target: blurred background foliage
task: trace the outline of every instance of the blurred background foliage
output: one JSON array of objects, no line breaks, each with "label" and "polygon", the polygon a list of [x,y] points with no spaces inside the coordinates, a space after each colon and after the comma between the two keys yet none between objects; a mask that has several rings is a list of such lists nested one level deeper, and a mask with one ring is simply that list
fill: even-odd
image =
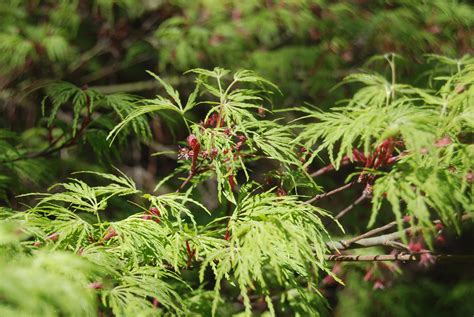
[{"label": "blurred background foliage", "polygon": [[[193,83],[181,73],[194,67],[211,68],[218,66],[234,71],[242,68],[251,69],[273,82],[281,89],[283,95],[274,97],[274,105],[283,108],[300,106],[306,102],[327,110],[339,100],[350,97],[358,85],[334,88],[343,78],[368,64],[374,55],[394,52],[401,56],[397,61],[397,80],[411,84],[425,83],[429,66],[425,61],[425,54],[441,54],[455,59],[474,52],[474,8],[468,1],[434,0],[430,1],[400,0],[385,1],[377,0],[167,0],[2,0],[0,6],[0,195],[3,204],[17,208],[16,195],[37,189],[63,179],[76,170],[112,171],[112,163],[131,176],[140,188],[151,191],[159,178],[167,175],[177,167],[174,154],[151,156],[154,152],[176,150],[175,143],[188,135],[181,122],[172,117],[155,116],[150,123],[139,122],[129,129],[148,129],[152,141],[124,135],[109,149],[106,137],[115,124],[127,114],[137,97],[122,93],[151,98],[163,89],[144,70],[151,70],[186,94],[192,91]],[[394,281],[390,287],[374,290],[374,285],[363,280],[363,271],[347,274],[347,287],[337,286],[329,296],[333,315],[354,316],[472,315],[473,278],[469,268],[451,270],[451,279],[439,277],[448,269],[439,266],[419,274],[408,274]],[[68,134],[71,144],[57,151],[50,147],[51,140]],[[341,184],[348,174],[343,170],[322,181],[321,185]],[[352,193],[343,193],[341,200],[329,201],[329,207],[339,209],[352,199]],[[89,125],[91,110],[83,111],[84,100],[94,100],[94,121]],[[390,70],[386,64],[373,62],[371,68],[388,75]],[[73,84],[68,91],[63,85],[50,85],[59,81]],[[65,89],[60,101],[52,99],[61,89]],[[469,245],[472,239],[459,237],[460,244]],[[358,219],[354,218],[354,227],[364,227],[365,223],[358,225]],[[42,104],[47,105],[46,118],[43,114]]]}]

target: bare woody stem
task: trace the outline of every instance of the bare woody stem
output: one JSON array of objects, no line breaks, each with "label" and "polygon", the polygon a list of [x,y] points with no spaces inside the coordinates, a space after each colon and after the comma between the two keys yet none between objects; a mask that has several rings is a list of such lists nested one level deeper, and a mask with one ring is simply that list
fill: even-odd
[{"label": "bare woody stem", "polygon": [[90,108],[90,102],[88,101],[86,106],[87,108],[87,113],[83,120],[81,125],[78,131],[69,139],[60,145],[55,147],[55,146],[64,136],[64,134],[59,137],[50,143],[50,145],[42,151],[34,153],[29,153],[25,155],[17,157],[12,159],[0,161],[0,163],[11,163],[24,160],[37,158],[42,157],[46,157],[52,154],[60,151],[63,149],[68,148],[76,144],[80,137],[92,121],[92,114]]},{"label": "bare woody stem", "polygon": [[329,242],[327,244],[328,248],[335,250],[344,250],[349,249],[364,248],[376,246],[393,246],[394,240],[400,239],[404,235],[411,229],[408,228],[401,231],[379,236],[362,239],[356,241],[352,243],[348,243],[345,240]]},{"label": "bare woody stem", "polygon": [[367,198],[367,195],[364,193],[362,193],[360,197],[355,200],[354,202],[344,209],[338,213],[335,217],[335,219],[339,219],[341,218],[350,211],[357,205],[363,201]]},{"label": "bare woody stem", "polygon": [[[356,237],[347,240],[333,241],[327,243],[328,248],[335,250],[343,250],[350,249],[371,247],[376,246],[386,246],[397,247],[395,240],[400,239],[409,232],[414,232],[420,229],[415,226],[410,227],[402,230],[387,234],[373,237],[374,235],[387,230],[397,225],[396,221],[392,222],[378,228],[376,228]],[[465,221],[471,218],[471,214],[463,214],[460,221]],[[441,223],[440,219],[433,221],[434,224]]]},{"label": "bare woody stem", "polygon": [[188,175],[187,177],[182,183],[176,191],[176,192],[180,192],[191,180],[191,179],[195,176],[196,172],[193,168],[192,170],[190,170]]},{"label": "bare woody stem", "polygon": [[[421,255],[423,254],[390,254],[386,255],[328,255],[324,258],[328,261],[333,261],[340,262],[344,261],[353,262],[362,262],[385,261],[420,261]],[[437,261],[469,262],[474,262],[474,255],[459,255],[437,254],[430,255]]]},{"label": "bare woody stem", "polygon": [[[326,166],[321,168],[310,174],[311,177],[316,177],[322,175],[331,171],[335,169],[333,165],[334,164],[330,164]],[[350,158],[345,157],[341,162],[340,165],[342,166],[351,163],[349,159]]]},{"label": "bare woody stem", "polygon": [[351,187],[354,183],[355,182],[351,182],[349,183],[344,185],[331,191],[321,194],[317,195],[310,199],[304,202],[306,204],[310,204],[314,202],[333,195],[338,193],[342,191]]}]

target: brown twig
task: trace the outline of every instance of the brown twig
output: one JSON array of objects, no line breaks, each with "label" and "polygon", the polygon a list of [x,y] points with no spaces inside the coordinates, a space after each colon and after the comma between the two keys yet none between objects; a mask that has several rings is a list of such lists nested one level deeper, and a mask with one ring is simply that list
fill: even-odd
[{"label": "brown twig", "polygon": [[176,192],[180,192],[191,180],[196,174],[196,171],[194,170],[190,170],[188,175],[187,177],[181,184],[176,191]]},{"label": "brown twig", "polygon": [[351,187],[354,183],[355,182],[351,182],[349,183],[344,185],[331,191],[321,194],[317,195],[310,199],[304,202],[306,204],[310,204],[314,202],[330,196],[340,192],[346,189]]},{"label": "brown twig", "polygon": [[[333,165],[334,164],[330,164],[326,166],[321,168],[310,174],[311,177],[316,177],[324,174],[335,169]],[[349,158],[344,158],[341,162],[340,164],[341,166],[349,164],[350,162]]]},{"label": "brown twig", "polygon": [[355,200],[354,202],[344,209],[338,213],[335,217],[335,219],[340,219],[357,205],[363,201],[367,198],[367,195],[364,193],[362,193],[360,197]]},{"label": "brown twig", "polygon": [[[373,261],[420,261],[421,256],[422,254],[386,254],[381,255],[328,255],[324,257],[328,261],[348,261],[352,262]],[[449,261],[470,262],[474,262],[474,255],[459,255],[437,254],[430,255],[437,261]]]},{"label": "brown twig", "polygon": [[[99,92],[103,94],[109,94],[119,92],[124,93],[131,92],[135,92],[147,90],[151,90],[160,88],[160,86],[155,79],[151,80],[147,80],[127,83],[111,85],[99,86],[92,86],[89,88]],[[163,79],[172,85],[175,85],[181,82],[178,77],[167,77]]]},{"label": "brown twig", "polygon": [[29,153],[23,156],[20,156],[12,159],[0,161],[0,164],[7,163],[12,163],[18,161],[37,158],[40,157],[45,157],[57,152],[61,150],[72,146],[76,144],[76,143],[79,138],[83,133],[92,120],[92,114],[90,110],[90,106],[87,102],[87,115],[83,120],[80,129],[76,132],[74,136],[60,145],[56,147],[53,146],[58,143],[60,139],[64,138],[64,134],[59,137],[55,140],[50,143],[48,147],[43,150],[39,152],[33,153]]},{"label": "brown twig", "polygon": [[[394,227],[398,223],[394,221],[383,226],[369,231],[352,239],[328,242],[327,244],[328,248],[335,250],[343,250],[350,249],[371,247],[376,246],[394,246],[393,241],[401,238],[409,232],[413,232],[420,229],[414,226],[398,231],[391,233],[383,235],[372,237],[374,235]],[[461,221],[465,221],[471,218],[471,215],[466,213],[461,216]],[[434,220],[433,224],[441,223],[441,220]]]},{"label": "brown twig", "polygon": [[401,231],[394,232],[392,233],[379,236],[362,239],[356,241],[349,244],[345,240],[329,242],[328,241],[327,246],[331,249],[338,250],[342,250],[360,248],[364,248],[376,246],[389,246],[392,241],[399,239],[411,228],[408,228]]}]

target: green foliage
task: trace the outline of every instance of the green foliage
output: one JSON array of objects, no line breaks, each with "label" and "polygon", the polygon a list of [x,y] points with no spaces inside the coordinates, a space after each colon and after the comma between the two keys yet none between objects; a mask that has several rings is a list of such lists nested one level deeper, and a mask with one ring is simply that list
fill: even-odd
[{"label": "green foliage", "polygon": [[[348,277],[347,288],[339,295],[340,305],[336,313],[344,315],[349,314],[356,317],[369,316],[377,316],[380,311],[384,311],[386,316],[411,316],[421,314],[427,314],[441,316],[461,316],[468,312],[469,308],[464,305],[464,301],[468,301],[473,295],[474,290],[472,284],[468,281],[461,281],[457,283],[448,282],[451,285],[450,292],[445,292],[444,288],[426,276],[416,278],[417,287],[414,287],[415,277],[406,277],[397,282],[392,286],[381,291],[375,291],[364,281],[361,282],[361,275],[354,272]],[[429,305],[393,305],[402,298],[408,298],[414,303],[429,303]],[[449,272],[451,276],[455,272]]]},{"label": "green foliage", "polygon": [[[8,208],[0,207],[0,315],[11,316],[205,316],[252,315],[275,316],[326,316],[331,303],[337,314],[419,314],[420,310],[389,306],[390,301],[404,302],[418,290],[394,283],[405,273],[416,273],[416,265],[399,268],[397,261],[389,265],[370,264],[362,286],[357,266],[331,264],[331,256],[350,253],[365,238],[351,236],[377,224],[397,231],[386,235],[394,238],[354,255],[376,253],[412,253],[422,265],[430,264],[435,252],[463,253],[466,245],[439,247],[447,232],[458,235],[466,232],[460,223],[473,215],[474,60],[472,54],[473,7],[466,1],[377,1],[243,0],[151,1],[147,0],[41,1],[5,0],[0,3],[0,199]],[[453,293],[445,297],[432,282],[421,282],[419,289],[442,298],[441,311],[451,303],[459,305],[472,290],[460,280]],[[373,307],[366,281],[373,281],[376,288],[394,286],[383,297],[376,293]],[[351,203],[350,198],[361,190],[361,198]],[[318,105],[302,107],[304,101]],[[317,170],[321,162],[331,164]]]},{"label": "green foliage", "polygon": [[[137,187],[131,177],[98,172],[80,172],[82,177],[99,178],[107,184],[92,186],[77,177],[50,187],[49,192],[23,195],[20,200],[39,195],[38,201],[21,213],[3,212],[4,226],[16,222],[27,236],[21,244],[7,237],[5,241],[24,251],[14,253],[21,265],[11,264],[6,258],[1,264],[12,279],[25,266],[44,258],[63,263],[84,272],[82,280],[70,279],[71,296],[79,296],[88,303],[78,305],[90,314],[94,309],[110,309],[116,316],[153,315],[158,312],[178,314],[218,314],[220,305],[231,298],[222,289],[231,287],[242,300],[244,314],[251,315],[254,310],[253,297],[261,298],[270,316],[288,310],[296,313],[318,315],[326,309],[318,289],[322,272],[342,283],[329,268],[325,256],[329,251],[326,243],[331,239],[324,217],[332,218],[329,213],[302,200],[299,190],[320,190],[306,170],[315,157],[326,151],[333,166],[339,168],[342,162],[351,161],[365,165],[357,180],[371,187],[373,207],[370,225],[374,223],[384,201],[388,201],[401,229],[404,215],[411,215],[410,224],[419,226],[429,246],[434,232],[432,216],[437,214],[444,224],[460,230],[460,215],[472,209],[472,187],[468,178],[473,162],[472,144],[464,140],[473,133],[471,125],[473,64],[471,58],[462,58],[445,77],[437,73],[431,90],[396,83],[394,56],[385,56],[392,72],[392,82],[377,74],[350,75],[344,83],[361,83],[365,85],[344,105],[327,112],[302,108],[305,120],[314,119],[318,122],[284,124],[269,107],[276,86],[252,72],[243,70],[235,73],[219,68],[213,70],[195,69],[196,85],[184,105],[179,92],[159,77],[151,73],[164,88],[168,96],[142,100],[123,95],[106,96],[94,91],[60,83],[48,87],[47,92],[52,104],[48,124],[56,120],[59,109],[70,102],[73,111],[72,141],[81,130],[73,122],[91,120],[91,114],[96,108],[117,112],[122,119],[108,134],[109,144],[132,129],[144,140],[148,137],[147,115],[162,115],[166,110],[178,114],[190,133],[186,146],[178,150],[179,165],[174,172],[160,181],[154,191],[163,191],[164,186],[175,186],[179,174],[188,174],[175,192],[147,193]],[[70,273],[58,270],[51,276],[32,271],[27,273],[42,275],[36,289],[24,292],[36,292],[34,296],[53,296],[58,290],[45,290],[41,283],[60,283],[53,280]],[[208,181],[216,183],[218,208],[210,211],[197,192]],[[258,182],[253,166],[261,160],[275,165],[274,170],[261,174],[277,181],[277,188]],[[66,314],[80,314],[59,302],[44,302],[45,315],[54,309],[65,310]],[[5,130],[3,147],[9,151],[15,150],[8,141],[15,136]],[[118,206],[129,209],[128,216],[116,218],[113,211]],[[16,302],[9,306],[12,311],[27,311],[32,308]],[[300,145],[315,149],[306,161],[300,152]],[[90,291],[85,287],[88,283],[102,300],[97,308]],[[205,112],[203,121],[193,121],[193,112]],[[212,306],[196,306],[196,301],[212,299]],[[451,60],[431,56],[451,66]],[[211,284],[208,280],[208,273],[215,275]],[[226,204],[227,214],[218,207]]]},{"label": "green foliage", "polygon": [[[377,171],[382,174],[376,179],[373,190],[373,208],[369,226],[374,224],[378,212],[385,198],[389,201],[401,228],[402,217],[407,214],[413,216],[413,222],[417,222],[428,230],[432,227],[431,210],[436,212],[445,224],[449,224],[459,229],[460,214],[472,210],[472,189],[467,185],[469,172],[472,168],[473,146],[467,139],[474,133],[471,125],[474,109],[468,101],[473,98],[472,81],[473,59],[467,57],[455,62],[456,67],[452,69],[451,76],[438,76],[434,80],[441,83],[437,91],[417,88],[408,85],[395,83],[395,72],[394,60],[387,57],[392,70],[392,84],[382,76],[375,74],[350,75],[345,82],[359,82],[365,84],[345,106],[336,107],[329,113],[318,111],[310,111],[307,117],[319,121],[305,126],[300,136],[307,147],[319,144],[312,158],[324,150],[328,151],[331,163],[338,169],[344,159],[365,164],[366,173],[370,174],[373,167],[383,160],[380,150],[384,143],[388,141],[399,156],[389,172]],[[367,160],[363,161],[354,151],[360,149]]]},{"label": "green foliage", "polygon": [[286,196],[280,197],[268,192],[253,194],[244,190],[242,197],[239,201],[228,222],[225,234],[230,236],[227,243],[217,250],[208,251],[201,267],[200,274],[201,282],[207,265],[211,266],[216,277],[215,295],[213,307],[214,313],[219,302],[219,293],[221,281],[225,278],[235,281],[243,298],[246,313],[250,314],[252,309],[248,292],[249,288],[254,290],[258,287],[262,291],[271,314],[275,313],[270,295],[266,289],[270,279],[275,279],[281,286],[298,288],[300,283],[304,281],[305,287],[317,293],[316,285],[318,271],[323,270],[330,274],[324,263],[325,243],[327,234],[318,215],[327,215],[325,212],[308,204],[303,204],[294,196]]},{"label": "green foliage", "polygon": [[19,234],[20,230],[19,223],[11,221],[3,221],[1,225],[2,239],[0,243],[0,270],[2,277],[0,288],[1,299],[0,308],[2,316],[30,316],[34,315],[51,316],[63,315],[76,316],[92,316],[96,314],[97,304],[93,290],[87,287],[90,282],[102,274],[102,269],[82,258],[69,252],[48,250],[48,247],[42,250],[34,251],[24,245],[22,241],[26,238],[23,234]]}]

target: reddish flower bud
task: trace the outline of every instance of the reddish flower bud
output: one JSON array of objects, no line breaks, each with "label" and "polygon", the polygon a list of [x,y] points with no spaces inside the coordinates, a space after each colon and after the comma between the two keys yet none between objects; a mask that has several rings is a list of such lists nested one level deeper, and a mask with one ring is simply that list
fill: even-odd
[{"label": "reddish flower bud", "polygon": [[419,242],[410,241],[408,245],[409,251],[415,253],[419,253],[423,248],[422,244]]},{"label": "reddish flower bud", "polygon": [[107,234],[104,236],[103,240],[105,241],[109,240],[114,237],[118,235],[114,228],[113,227],[109,227],[106,231]]},{"label": "reddish flower bud", "polygon": [[445,239],[444,235],[440,235],[436,238],[436,242],[441,245],[444,245],[446,243],[446,239]]},{"label": "reddish flower bud", "polygon": [[209,117],[204,124],[205,127],[210,127],[215,126],[216,123],[218,119],[218,114],[216,113],[214,113],[210,116]]},{"label": "reddish flower bud", "polygon": [[455,92],[459,94],[463,92],[466,88],[466,86],[462,84],[458,84],[455,88]]},{"label": "reddish flower bud", "polygon": [[435,25],[430,25],[427,30],[429,30],[427,31],[433,34],[436,35],[440,34],[442,30],[439,26]]},{"label": "reddish flower bud", "polygon": [[364,281],[368,281],[372,279],[373,274],[372,273],[372,269],[371,269],[369,270],[368,270],[364,276]]},{"label": "reddish flower bud", "polygon": [[243,143],[244,142],[240,141],[238,142],[237,142],[235,147],[236,151],[239,151],[241,148],[243,144]]},{"label": "reddish flower bud", "polygon": [[421,254],[419,263],[421,267],[422,266],[425,267],[425,268],[435,263],[435,258],[432,254],[428,253],[424,253],[422,254]]},{"label": "reddish flower bud", "polygon": [[384,283],[383,281],[379,279],[380,280],[375,281],[374,286],[373,284],[373,289],[375,290],[380,289],[384,289],[385,287]]},{"label": "reddish flower bud", "polygon": [[45,239],[53,241],[57,241],[59,237],[59,233],[54,233],[50,235]]},{"label": "reddish flower bud", "polygon": [[94,289],[102,289],[103,286],[101,282],[92,282],[94,283],[90,283],[88,286],[89,288]]},{"label": "reddish flower bud", "polygon": [[322,285],[328,286],[336,284],[336,281],[332,275],[328,275],[324,277],[321,282]]},{"label": "reddish flower bud", "polygon": [[443,229],[444,227],[445,226],[441,223],[439,222],[435,224],[436,231],[437,229],[438,231]]},{"label": "reddish flower bud", "polygon": [[157,207],[151,207],[149,211],[150,213],[159,217],[161,216],[161,214]]},{"label": "reddish flower bud", "polygon": [[287,194],[287,193],[283,188],[279,187],[277,189],[277,195],[281,197],[282,196],[286,196]]},{"label": "reddish flower bud", "polygon": [[[354,150],[352,152],[354,161],[357,162],[366,163],[367,159],[363,153],[356,149],[352,149]],[[344,157],[348,159],[350,158],[346,157]]]},{"label": "reddish flower bud", "polygon": [[372,185],[368,184],[367,184],[363,191],[363,193],[366,197],[370,198],[372,197],[373,189]]},{"label": "reddish flower bud", "polygon": [[466,179],[469,184],[472,184],[474,179],[474,176],[472,170],[470,170],[467,172]]},{"label": "reddish flower bud", "polygon": [[444,147],[450,145],[452,143],[452,139],[451,141],[450,137],[446,136],[436,142],[435,145],[438,147]]},{"label": "reddish flower bud", "polygon": [[229,175],[228,178],[229,183],[232,191],[233,189],[234,191],[236,184],[235,180],[234,175]]},{"label": "reddish flower bud", "polygon": [[151,214],[149,219],[153,219],[156,223],[160,223],[161,222],[160,217],[161,217],[161,213],[157,207],[151,207],[149,211],[150,215]]},{"label": "reddish flower bud", "polygon": [[152,216],[148,214],[145,214],[144,216],[143,214],[141,218],[144,220],[151,220],[152,218]]},{"label": "reddish flower bud", "polygon": [[187,143],[190,148],[194,149],[199,143],[195,135],[194,134],[190,134],[187,138]]}]

